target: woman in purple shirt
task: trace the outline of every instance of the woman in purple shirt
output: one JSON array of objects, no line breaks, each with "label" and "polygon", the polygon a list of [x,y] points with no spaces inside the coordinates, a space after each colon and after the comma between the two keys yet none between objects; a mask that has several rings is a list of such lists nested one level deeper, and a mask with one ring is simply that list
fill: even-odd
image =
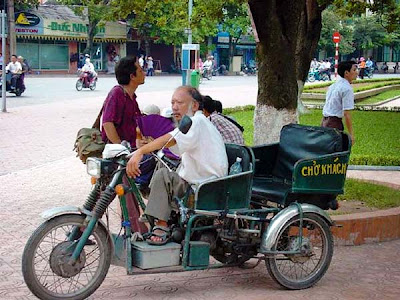
[{"label": "woman in purple shirt", "polygon": [[145,74],[135,57],[123,57],[117,64],[115,68],[115,74],[119,85],[113,87],[106,98],[103,111],[102,122],[102,137],[105,142],[110,143],[119,144],[124,140],[128,141],[134,148],[136,141],[136,135],[137,119],[141,114],[136,100],[136,96],[135,92],[139,85],[143,84],[145,80]]}]

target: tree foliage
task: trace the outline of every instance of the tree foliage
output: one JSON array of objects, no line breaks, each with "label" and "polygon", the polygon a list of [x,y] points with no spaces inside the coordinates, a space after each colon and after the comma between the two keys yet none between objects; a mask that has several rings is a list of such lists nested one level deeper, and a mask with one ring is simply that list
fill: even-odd
[{"label": "tree foliage", "polygon": [[355,48],[353,45],[353,38],[354,26],[349,22],[345,20],[341,20],[340,16],[336,13],[333,7],[328,8],[322,14],[322,26],[320,38],[318,45],[318,50],[323,50],[329,53],[333,53],[335,49],[335,45],[332,40],[332,36],[335,31],[337,31],[341,34],[340,51],[341,54],[348,54],[354,52]]},{"label": "tree foliage", "polygon": [[81,16],[87,17],[88,21],[88,36],[86,49],[83,51],[86,53],[92,54],[93,49],[93,43],[94,37],[96,33],[96,27],[103,22],[113,20],[112,13],[109,8],[110,0],[57,0],[58,3],[62,4],[67,5],[73,10],[76,15]]}]

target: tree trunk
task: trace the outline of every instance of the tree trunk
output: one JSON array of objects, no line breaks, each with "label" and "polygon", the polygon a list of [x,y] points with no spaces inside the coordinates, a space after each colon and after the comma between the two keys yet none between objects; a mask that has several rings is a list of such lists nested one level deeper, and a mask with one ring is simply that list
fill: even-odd
[{"label": "tree trunk", "polygon": [[150,40],[149,36],[146,35],[142,38],[144,38],[145,46],[145,50],[146,56],[150,56],[151,52],[150,54],[151,50],[150,52]]},{"label": "tree trunk", "polygon": [[298,113],[302,113],[306,112],[306,109],[302,102],[301,97],[306,79],[307,79],[311,61],[314,53],[317,47],[320,36],[322,25],[322,12],[326,6],[319,6],[316,0],[307,0],[305,9],[300,12],[300,16],[297,35],[298,37],[296,45],[296,69],[298,89],[297,105]]},{"label": "tree trunk", "polygon": [[93,54],[93,49],[94,37],[96,34],[96,27],[98,23],[97,21],[90,21],[89,19],[88,28],[88,36],[86,48],[84,51],[85,54],[89,54],[91,58],[92,57],[94,53]]},{"label": "tree trunk", "polygon": [[229,54],[229,72],[232,73],[233,71],[233,61],[234,49],[235,45],[233,41],[233,38],[230,34],[229,37],[229,52],[228,50]]},{"label": "tree trunk", "polygon": [[318,41],[321,28],[321,14],[322,10],[318,7],[317,0],[298,0],[294,1],[288,0],[249,0],[249,5],[257,31],[259,39],[257,46],[257,56],[259,65],[258,74],[258,95],[254,118],[254,145],[278,142],[281,128],[288,123],[297,122],[297,104],[299,97],[298,91],[301,91],[308,72],[312,54]]},{"label": "tree trunk", "polygon": [[9,61],[11,59],[11,55],[17,55],[16,37],[15,28],[15,15],[14,4],[14,0],[7,0],[7,9],[8,25],[8,29],[9,49],[9,53],[8,57]]}]

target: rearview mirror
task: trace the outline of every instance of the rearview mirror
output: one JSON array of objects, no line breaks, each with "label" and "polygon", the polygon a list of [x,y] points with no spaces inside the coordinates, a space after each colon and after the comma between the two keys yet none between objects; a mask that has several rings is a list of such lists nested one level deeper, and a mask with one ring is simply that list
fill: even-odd
[{"label": "rearview mirror", "polygon": [[192,121],[190,117],[186,115],[185,115],[180,122],[179,127],[180,132],[183,132],[181,133],[186,134],[188,132],[192,125]]}]

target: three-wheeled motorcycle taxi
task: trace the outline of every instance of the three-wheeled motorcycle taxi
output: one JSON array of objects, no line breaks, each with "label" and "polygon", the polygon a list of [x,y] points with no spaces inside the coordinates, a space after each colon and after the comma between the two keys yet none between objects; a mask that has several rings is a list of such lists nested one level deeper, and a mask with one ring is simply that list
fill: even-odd
[{"label": "three-wheeled motorcycle taxi", "polygon": [[[45,222],[35,231],[27,243],[23,254],[22,269],[25,281],[31,291],[40,299],[83,299],[89,296],[100,286],[108,271],[110,264],[124,266],[129,274],[139,274],[186,271],[242,265],[251,258],[256,263],[264,260],[268,271],[276,282],[288,289],[303,289],[312,286],[321,279],[329,267],[333,253],[333,238],[330,229],[334,224],[325,210],[337,208],[336,196],[343,191],[351,144],[347,135],[334,129],[289,124],[282,129],[279,143],[253,147],[249,147],[227,144],[226,149],[230,166],[240,156],[242,169],[241,173],[205,182],[189,191],[182,199],[175,198],[176,208],[169,221],[171,232],[170,242],[161,246],[150,245],[136,238],[138,234],[132,232],[126,200],[130,193],[144,210],[145,205],[134,180],[126,177],[125,170],[130,151],[122,145],[109,153],[106,147],[102,158],[89,158],[87,162],[88,173],[96,178],[94,186],[83,206],[55,208],[44,213]],[[124,217],[121,224],[122,234],[111,233],[102,218],[117,193]],[[190,120],[182,121],[180,134],[184,134],[190,127]],[[150,226],[155,221],[149,218]]]}]

